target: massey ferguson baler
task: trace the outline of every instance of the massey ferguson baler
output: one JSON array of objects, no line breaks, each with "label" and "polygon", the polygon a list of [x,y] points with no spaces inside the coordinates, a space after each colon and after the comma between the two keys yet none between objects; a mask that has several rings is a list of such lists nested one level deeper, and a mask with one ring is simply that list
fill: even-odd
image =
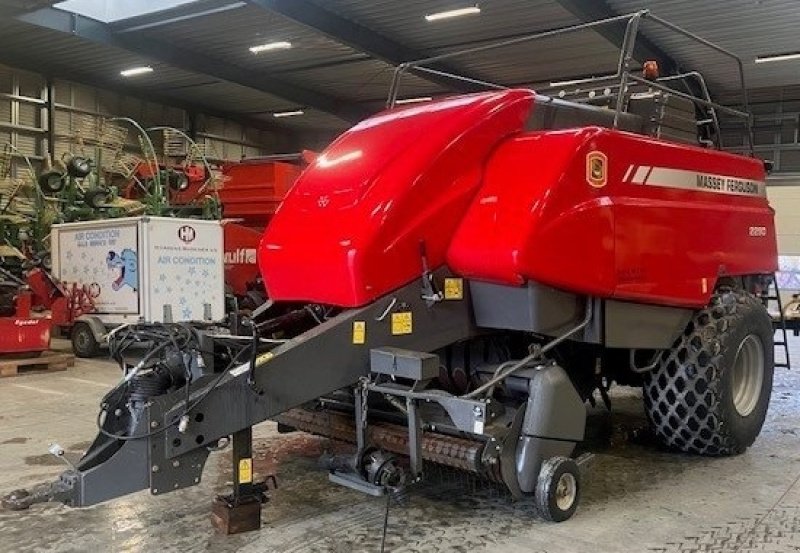
[{"label": "massey ferguson baler", "polygon": [[[385,111],[344,132],[301,176],[274,217],[260,244],[259,263],[272,302],[252,319],[248,337],[224,336],[182,326],[133,326],[112,335],[112,352],[126,371],[123,382],[102,399],[99,435],[78,465],[53,484],[9,495],[5,504],[18,508],[54,498],[81,507],[145,488],[157,495],[199,483],[208,452],[233,436],[234,494],[215,503],[215,514],[230,528],[257,527],[261,487],[252,482],[251,426],[266,420],[354,444],[355,453],[327,459],[331,480],[375,495],[408,484],[424,485],[425,462],[457,468],[505,486],[514,497],[532,496],[543,519],[562,521],[574,514],[580,496],[583,456],[573,458],[584,436],[587,402],[606,395],[611,382],[642,387],[646,412],[657,437],[668,447],[694,454],[725,455],[741,453],[758,437],[767,410],[773,375],[773,327],[762,300],[778,264],[773,213],[767,202],[763,161],[715,150],[717,112],[743,113],[713,104],[707,94],[693,95],[670,88],[676,77],[658,77],[650,63],[643,77],[629,70],[636,29],[643,18],[676,29],[645,12],[584,26],[629,23],[616,85],[601,84],[601,93],[570,102],[521,89],[495,90]],[[125,347],[146,338],[156,345],[135,365],[124,361]],[[681,78],[706,85],[695,73]]]}]

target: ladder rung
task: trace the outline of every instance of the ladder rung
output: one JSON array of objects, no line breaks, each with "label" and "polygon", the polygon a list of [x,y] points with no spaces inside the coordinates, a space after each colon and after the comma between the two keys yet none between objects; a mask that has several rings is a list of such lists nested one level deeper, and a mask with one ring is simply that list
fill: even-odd
[{"label": "ladder rung", "polygon": [[785,346],[787,345],[786,342],[782,341],[777,341],[773,343],[775,344],[773,345],[778,346]]},{"label": "ladder rung", "polygon": [[784,368],[788,368],[791,366],[787,363],[775,363],[774,365],[775,367]]}]

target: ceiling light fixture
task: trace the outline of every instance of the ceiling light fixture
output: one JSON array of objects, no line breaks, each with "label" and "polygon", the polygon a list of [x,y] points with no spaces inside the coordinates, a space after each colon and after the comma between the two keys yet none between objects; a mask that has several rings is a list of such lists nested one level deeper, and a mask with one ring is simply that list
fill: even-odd
[{"label": "ceiling light fixture", "polygon": [[800,59],[800,52],[796,52],[794,53],[790,53],[778,54],[763,56],[759,56],[754,59],[756,64],[771,62],[784,61]]},{"label": "ceiling light fixture", "polygon": [[434,99],[431,97],[414,97],[416,98],[397,99],[395,102],[396,105],[408,104],[424,102],[432,101]]},{"label": "ceiling light fixture", "polygon": [[468,7],[444,11],[426,15],[425,16],[426,21],[431,22],[439,20],[474,14],[479,14],[481,11],[480,6],[477,5]]},{"label": "ceiling light fixture", "polygon": [[290,110],[292,111],[277,112],[273,113],[273,117],[279,118],[303,115],[305,111],[301,110]]},{"label": "ceiling light fixture", "polygon": [[278,50],[283,49],[287,49],[292,47],[291,43],[287,41],[276,41],[278,42],[273,42],[255,46],[249,48],[249,51],[255,54],[267,51]]},{"label": "ceiling light fixture", "polygon": [[124,77],[130,77],[144,74],[153,72],[153,68],[149,66],[139,66],[120,71],[120,75]]}]

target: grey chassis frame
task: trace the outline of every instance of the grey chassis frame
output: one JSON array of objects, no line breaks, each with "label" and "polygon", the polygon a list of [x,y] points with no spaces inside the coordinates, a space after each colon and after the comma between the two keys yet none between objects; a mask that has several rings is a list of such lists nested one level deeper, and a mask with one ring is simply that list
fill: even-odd
[{"label": "grey chassis frame", "polygon": [[[154,496],[198,484],[209,452],[225,437],[337,391],[355,386],[356,395],[370,393],[400,397],[407,407],[412,480],[422,477],[422,433],[469,436],[480,443],[483,453],[472,469],[507,486],[516,497],[532,491],[541,461],[556,454],[568,456],[583,438],[585,411],[582,401],[563,369],[545,359],[547,351],[569,337],[583,339],[594,332],[593,301],[584,300],[586,307],[570,329],[521,360],[501,365],[483,387],[463,396],[424,388],[432,373],[415,369],[417,359],[438,357],[418,352],[430,352],[481,334],[475,325],[469,283],[464,281],[464,296],[458,300],[444,300],[440,293],[426,294],[452,275],[442,269],[362,308],[346,311],[291,340],[259,354],[254,364],[244,363],[222,374],[210,375],[192,384],[188,401],[183,390],[150,399],[131,426],[129,410],[108,413],[102,422],[102,430],[77,466],[64,472],[55,483],[36,487],[22,503],[58,500],[73,506],[88,506],[147,488]],[[520,409],[508,410],[491,401],[491,389],[512,375],[524,380],[529,399]],[[392,331],[392,314],[412,313],[413,333],[398,335]],[[410,358],[404,377],[413,383],[406,387],[386,378],[400,358]],[[365,323],[364,343],[354,344],[353,323]],[[446,416],[429,425],[430,405],[438,406]],[[366,447],[365,425],[357,425],[361,448]],[[131,435],[122,440],[110,437],[132,427]]]}]

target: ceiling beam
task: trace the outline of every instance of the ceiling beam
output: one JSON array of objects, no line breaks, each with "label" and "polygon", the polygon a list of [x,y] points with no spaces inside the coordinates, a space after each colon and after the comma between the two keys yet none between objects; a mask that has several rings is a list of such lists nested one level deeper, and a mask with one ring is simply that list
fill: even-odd
[{"label": "ceiling beam", "polygon": [[[161,94],[139,86],[125,84],[124,86],[117,81],[110,79],[64,67],[45,59],[37,58],[26,53],[4,49],[0,53],[0,64],[29,71],[34,68],[47,78],[56,78],[72,82],[80,83],[93,87],[113,92],[125,96],[183,110],[188,114],[205,115],[229,120],[247,127],[263,130],[288,137],[293,143],[298,143],[296,130],[290,128],[241,114],[226,111],[202,104],[187,102],[173,96]],[[115,114],[123,116],[128,114]]]},{"label": "ceiling beam", "polygon": [[53,8],[46,8],[16,17],[22,22],[71,35],[106,46],[116,47],[171,66],[243,86],[287,100],[301,107],[311,108],[334,115],[347,122],[357,122],[370,114],[364,109],[323,93],[300,87],[278,79],[233,65],[225,61],[184,49],[178,46],[136,33],[114,33],[109,25],[77,14]]},{"label": "ceiling beam", "polygon": [[109,22],[109,26],[113,31],[118,33],[144,30],[216,14],[245,7],[247,3],[243,0],[196,0],[184,4],[116,21]]},{"label": "ceiling beam", "polygon": [[[427,58],[429,54],[421,52],[394,41],[375,31],[357,22],[350,20],[307,0],[247,0],[250,4],[275,13],[329,37],[333,40],[396,67],[402,63]],[[451,90],[470,92],[485,90],[485,87],[476,84],[417,71],[416,76]],[[443,72],[458,75],[464,74],[457,68],[442,64],[434,64],[427,67]]]},{"label": "ceiling beam", "polygon": [[[620,16],[608,4],[605,0],[556,0],[560,5],[575,16],[582,23],[600,20]],[[677,61],[647,38],[639,31],[634,49],[634,58],[639,61],[654,60],[658,62],[663,74],[669,74],[678,71],[681,65]],[[622,21],[593,28],[595,31],[617,47],[621,49],[624,39],[626,27],[626,22]]]}]

